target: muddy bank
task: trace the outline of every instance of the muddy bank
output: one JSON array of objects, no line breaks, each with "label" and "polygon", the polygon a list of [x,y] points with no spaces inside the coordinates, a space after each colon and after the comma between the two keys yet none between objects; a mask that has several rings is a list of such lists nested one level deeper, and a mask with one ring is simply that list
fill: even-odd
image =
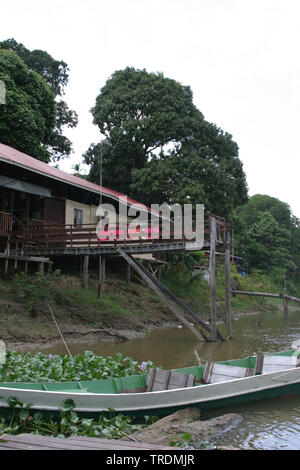
[{"label": "muddy bank", "polygon": [[[49,307],[49,303],[65,340],[69,343],[110,342],[122,342],[143,337],[153,330],[171,328],[181,325],[166,305],[157,298],[156,294],[143,285],[132,283],[129,288],[124,281],[117,279],[111,279],[105,285],[101,302],[97,296],[97,289],[96,280],[91,279],[89,289],[83,289],[79,278],[75,276],[65,276],[55,288],[51,301],[47,302],[36,302],[30,312],[26,307],[26,299],[22,302],[16,298],[9,282],[0,280],[0,339],[4,340],[8,348],[20,351],[49,347],[61,343],[61,338],[53,320]],[[233,316],[236,317],[259,313],[258,307],[250,309],[233,309]],[[200,304],[202,320],[209,320],[209,306]]]},{"label": "muddy bank", "polygon": [[[61,330],[65,340],[69,344],[80,344],[87,343],[87,349],[89,344],[95,342],[110,343],[118,343],[144,337],[150,332],[155,329],[160,329],[162,330],[178,326],[178,324],[173,322],[166,322],[156,326],[150,325],[147,326],[147,331],[143,331],[123,329],[115,329],[111,328],[107,329],[91,330],[85,331],[86,327],[78,325],[76,330],[71,331],[65,328],[61,324]],[[16,341],[12,342],[8,341],[6,343],[7,348],[20,352],[25,351],[33,351],[42,348],[47,348],[54,347],[62,342],[61,338],[58,333],[56,336],[51,337],[51,339],[39,337],[36,341]]]}]

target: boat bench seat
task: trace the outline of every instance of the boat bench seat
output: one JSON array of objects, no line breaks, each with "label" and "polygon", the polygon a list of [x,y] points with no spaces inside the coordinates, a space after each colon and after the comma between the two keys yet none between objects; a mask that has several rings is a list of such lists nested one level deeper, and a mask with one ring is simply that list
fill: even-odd
[{"label": "boat bench seat", "polygon": [[192,387],[195,385],[195,376],[191,374],[188,374],[171,371],[167,371],[156,368],[153,368],[149,370],[146,384],[147,388],[147,392],[154,391],[158,391]]},{"label": "boat bench seat", "polygon": [[215,383],[232,380],[240,378],[247,377],[254,375],[254,369],[242,367],[216,363],[209,362],[206,366],[203,374],[202,383],[209,384]]},{"label": "boat bench seat", "polygon": [[256,359],[256,364],[255,373],[260,374],[269,373],[277,371],[284,370],[300,366],[300,358],[297,356],[289,356],[271,355],[257,354]]}]

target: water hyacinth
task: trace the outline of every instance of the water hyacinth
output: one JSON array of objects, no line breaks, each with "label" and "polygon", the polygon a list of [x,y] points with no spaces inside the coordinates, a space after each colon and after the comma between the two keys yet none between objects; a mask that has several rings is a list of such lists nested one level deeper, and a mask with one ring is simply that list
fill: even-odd
[{"label": "water hyacinth", "polygon": [[118,439],[142,428],[142,425],[134,424],[131,418],[127,416],[114,413],[114,410],[108,409],[109,415],[101,413],[93,419],[81,418],[77,413],[73,411],[74,403],[70,400],[65,401],[59,412],[59,416],[45,416],[40,412],[36,412],[30,413],[30,406],[26,406],[18,400],[12,397],[7,401],[12,410],[12,414],[8,419],[0,416],[0,434],[10,434],[14,435],[22,433],[32,433],[42,435],[48,435],[63,438],[73,436],[81,436]]},{"label": "water hyacinth", "polygon": [[132,375],[140,373],[145,373],[153,365],[151,361],[139,363],[128,357],[123,357],[122,353],[117,353],[114,358],[110,356],[106,357],[101,356],[97,356],[91,351],[86,351],[71,358],[65,355],[56,355],[39,353],[35,354],[29,353],[21,353],[8,350],[6,356],[6,362],[0,366],[0,382],[60,382],[73,381],[94,380]]}]

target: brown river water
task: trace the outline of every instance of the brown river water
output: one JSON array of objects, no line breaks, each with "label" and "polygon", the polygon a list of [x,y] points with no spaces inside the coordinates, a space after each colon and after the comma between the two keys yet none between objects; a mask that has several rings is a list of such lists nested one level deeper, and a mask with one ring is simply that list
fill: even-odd
[{"label": "brown river water", "polygon": [[[207,343],[199,343],[186,328],[175,328],[154,331],[148,334],[144,338],[134,339],[126,342],[108,343],[104,342],[69,344],[72,354],[80,353],[85,350],[90,350],[99,355],[113,356],[119,352],[138,361],[151,361],[157,366],[161,365],[165,368],[176,368],[197,364],[195,350],[204,364],[207,360],[218,361],[243,357],[261,352],[276,352],[289,349],[293,341],[300,338],[300,309],[296,311],[290,311],[288,319],[285,319],[282,312],[278,311],[240,317],[233,320],[233,339],[229,342]],[[204,414],[207,418],[227,413],[237,413],[243,416],[242,424],[222,438],[218,440],[218,444],[230,445],[248,449],[291,450],[300,450],[300,397],[264,401],[211,411]],[[39,349],[45,353],[51,353],[66,354],[63,345]],[[220,323],[219,330],[225,334],[224,325]]]}]

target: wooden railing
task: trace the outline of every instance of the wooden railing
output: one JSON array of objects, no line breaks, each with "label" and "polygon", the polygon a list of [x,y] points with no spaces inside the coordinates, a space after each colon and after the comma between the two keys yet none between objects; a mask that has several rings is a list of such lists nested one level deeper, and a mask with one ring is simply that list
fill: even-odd
[{"label": "wooden railing", "polygon": [[[113,244],[116,245],[156,243],[169,243],[193,241],[193,230],[190,234],[183,230],[176,230],[175,226],[171,223],[169,229],[166,231],[161,222],[151,227],[151,225],[145,225],[135,228],[129,223],[114,225],[109,225],[109,232],[105,228],[103,231],[97,230],[96,224],[84,224],[80,227],[73,224],[64,225],[46,224],[41,221],[37,221],[37,223],[27,223],[26,230],[16,231],[12,232],[12,240],[22,239],[24,243],[29,242],[33,243],[37,246],[49,248],[68,247],[88,247]],[[224,243],[224,236],[227,225],[223,219],[217,218],[217,238],[220,243]],[[210,232],[209,223],[206,223],[204,229],[204,241],[208,241]],[[195,231],[195,226],[191,228]]]},{"label": "wooden railing", "polygon": [[5,234],[11,232],[12,228],[12,214],[7,212],[0,211],[0,232]]},{"label": "wooden railing", "polygon": [[27,229],[34,228],[40,229],[44,227],[45,225],[45,220],[41,219],[37,219],[27,218],[26,221],[26,227]]}]

